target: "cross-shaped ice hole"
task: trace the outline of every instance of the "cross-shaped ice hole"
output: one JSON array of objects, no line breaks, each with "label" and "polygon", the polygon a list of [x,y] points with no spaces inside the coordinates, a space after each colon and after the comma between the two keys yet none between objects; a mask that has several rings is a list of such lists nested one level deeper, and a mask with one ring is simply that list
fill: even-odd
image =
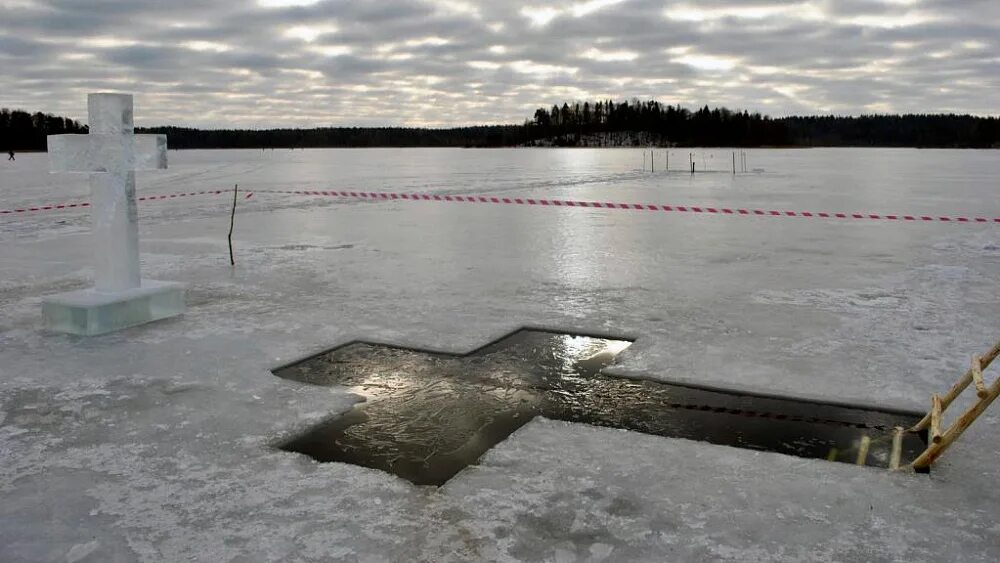
[{"label": "cross-shaped ice hole", "polygon": [[[757,397],[609,376],[600,373],[632,342],[523,329],[467,355],[460,356],[366,343],[353,343],[273,371],[282,378],[323,386],[342,385],[365,397],[368,401],[280,446],[284,450],[302,453],[324,462],[344,462],[387,471],[419,485],[441,485],[535,416],[627,429],[657,435],[687,438],[732,446],[850,462],[862,435],[873,439],[867,464],[887,466],[890,431],[896,425],[910,426],[917,421],[916,416],[781,399]],[[905,455],[912,460],[924,447],[915,437],[904,442]]]}]

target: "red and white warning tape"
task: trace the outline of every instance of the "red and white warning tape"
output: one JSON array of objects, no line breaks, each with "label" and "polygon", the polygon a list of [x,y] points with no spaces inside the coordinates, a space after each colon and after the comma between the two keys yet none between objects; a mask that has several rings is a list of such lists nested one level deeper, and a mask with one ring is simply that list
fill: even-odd
[{"label": "red and white warning tape", "polygon": [[[656,204],[603,202],[596,201],[488,196],[443,195],[423,193],[291,190],[256,190],[267,193],[330,197],[385,201],[393,200],[499,204],[610,209],[617,210],[670,212],[746,216],[857,220],[921,222],[1000,223],[1000,217],[889,214],[797,211]],[[0,215],[21,214],[91,207],[89,202],[45,205],[11,209],[0,209]],[[137,201],[159,201],[193,196],[229,194],[229,190],[210,190],[138,197]],[[249,200],[255,192],[249,192],[244,197]]]},{"label": "red and white warning tape", "polygon": [[72,203],[53,205],[47,205],[31,207],[9,209],[0,209],[0,215],[29,213],[45,211],[49,211],[76,208],[85,208],[90,206],[90,202],[82,202],[80,203]]},{"label": "red and white warning tape", "polygon": [[[0,209],[0,215],[22,214],[61,210],[79,208],[87,208],[91,206],[91,202],[80,202],[78,203],[52,204],[10,209]],[[147,201],[157,201],[203,195],[213,195],[226,194],[231,193],[227,190],[209,190],[211,191],[188,192],[158,195],[154,195],[137,197],[136,200],[140,202]],[[254,194],[251,192],[246,197],[248,200]]]},{"label": "red and white warning tape", "polygon": [[741,208],[733,208],[655,204],[602,202],[577,200],[521,198],[486,196],[443,195],[418,193],[336,191],[270,191],[270,193],[378,200],[436,201],[474,203],[525,205],[575,207],[608,209],[750,216],[801,218],[930,222],[987,223],[1000,223],[1000,217],[992,217],[888,214],[791,211]]}]

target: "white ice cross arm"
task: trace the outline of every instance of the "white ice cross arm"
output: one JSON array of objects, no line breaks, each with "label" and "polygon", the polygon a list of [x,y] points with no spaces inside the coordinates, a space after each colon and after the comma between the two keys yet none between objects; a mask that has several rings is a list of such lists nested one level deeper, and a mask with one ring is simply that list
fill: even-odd
[{"label": "white ice cross arm", "polygon": [[124,174],[133,171],[167,169],[167,140],[165,135],[137,135],[125,133],[114,134],[57,135],[48,137],[48,145],[50,168],[51,172],[110,173]]}]

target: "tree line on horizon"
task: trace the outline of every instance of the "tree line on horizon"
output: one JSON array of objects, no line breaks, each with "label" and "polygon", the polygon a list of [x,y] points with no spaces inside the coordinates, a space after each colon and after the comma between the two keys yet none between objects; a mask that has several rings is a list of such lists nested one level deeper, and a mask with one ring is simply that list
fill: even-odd
[{"label": "tree line on horizon", "polygon": [[[397,127],[331,127],[300,129],[202,129],[168,126],[136,129],[137,133],[167,134],[169,147],[176,149],[249,148],[264,149],[358,147],[499,147],[524,146],[678,146],[793,147],[832,146],[959,148],[1000,148],[1000,118],[949,114],[769,117],[761,114],[705,106],[694,111],[681,107],[634,99],[619,103],[609,100],[577,102],[537,109],[532,117],[519,125],[474,126],[436,129]],[[74,120],[49,114],[0,109],[0,150],[46,150],[46,135],[87,132],[87,127]]]},{"label": "tree line on horizon", "polygon": [[607,101],[554,105],[550,109],[538,108],[528,125],[533,132],[531,144],[562,146],[628,146],[652,144],[663,146],[780,146],[794,144],[782,122],[757,113],[732,111],[726,108],[711,109],[707,106],[693,112],[680,106],[663,105],[654,100],[646,101],[635,100],[618,103]]},{"label": "tree line on horizon", "polygon": [[0,108],[0,150],[46,150],[46,137],[50,135],[74,133],[87,133],[87,127],[72,119],[37,112],[32,114],[25,111]]},{"label": "tree line on horizon", "polygon": [[531,130],[529,144],[563,146],[633,146],[639,143],[663,146],[803,147],[822,146],[980,148],[1000,148],[1000,118],[947,114],[868,115],[857,116],[800,116],[773,118],[757,113],[704,106],[694,112],[680,106],[663,105],[654,100],[636,100],[617,103],[611,100],[557,105],[536,110],[532,120],[525,125]]},{"label": "tree line on horizon", "polygon": [[515,146],[526,142],[525,127],[517,125],[494,125],[439,129],[392,127],[333,127],[302,129],[275,129],[253,130],[228,129],[208,130],[168,126],[147,128],[137,128],[136,132],[167,135],[169,148],[184,149],[238,148],[269,149],[322,148],[427,147],[492,147]]}]

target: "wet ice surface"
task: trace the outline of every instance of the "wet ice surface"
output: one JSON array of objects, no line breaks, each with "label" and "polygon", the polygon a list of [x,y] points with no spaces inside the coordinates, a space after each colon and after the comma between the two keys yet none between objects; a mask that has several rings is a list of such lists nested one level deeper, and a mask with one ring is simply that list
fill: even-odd
[{"label": "wet ice surface", "polygon": [[[303,453],[321,462],[339,461],[384,470],[419,485],[441,485],[535,416],[800,456],[857,463],[859,443],[864,435],[873,440],[863,464],[888,468],[893,427],[911,428],[921,417],[722,393],[604,375],[600,372],[631,344],[627,341],[523,330],[463,357],[360,343],[354,343],[274,371],[280,377],[317,385],[341,385],[366,398],[366,402],[280,446],[285,450]],[[912,462],[927,445],[914,434],[905,435],[902,463]]]},{"label": "wet ice surface", "polygon": [[[561,422],[532,421],[434,494],[381,472],[280,451],[275,446],[350,408],[357,399],[340,387],[324,389],[275,378],[269,369],[355,339],[464,354],[523,326],[626,336],[636,342],[609,373],[790,396],[922,410],[997,338],[1000,238],[994,225],[856,223],[403,202],[370,203],[259,194],[240,202],[235,236],[237,268],[230,270],[225,239],[230,201],[224,195],[139,204],[143,276],[190,283],[189,312],[180,318],[92,340],[40,333],[40,296],[90,286],[87,215],[78,211],[0,218],[0,557],[15,561],[114,560],[463,560],[692,560],[993,561],[1000,558],[996,414],[990,411],[966,433],[929,478]],[[1000,155],[995,151],[843,150],[751,151],[750,165],[764,174],[641,174],[641,152],[624,150],[389,151],[171,151],[169,171],[138,177],[139,195],[220,188],[403,190],[804,210],[1000,216]],[[86,182],[64,185],[48,175],[44,155],[20,155],[14,167],[0,167],[0,207],[83,199]]]}]

